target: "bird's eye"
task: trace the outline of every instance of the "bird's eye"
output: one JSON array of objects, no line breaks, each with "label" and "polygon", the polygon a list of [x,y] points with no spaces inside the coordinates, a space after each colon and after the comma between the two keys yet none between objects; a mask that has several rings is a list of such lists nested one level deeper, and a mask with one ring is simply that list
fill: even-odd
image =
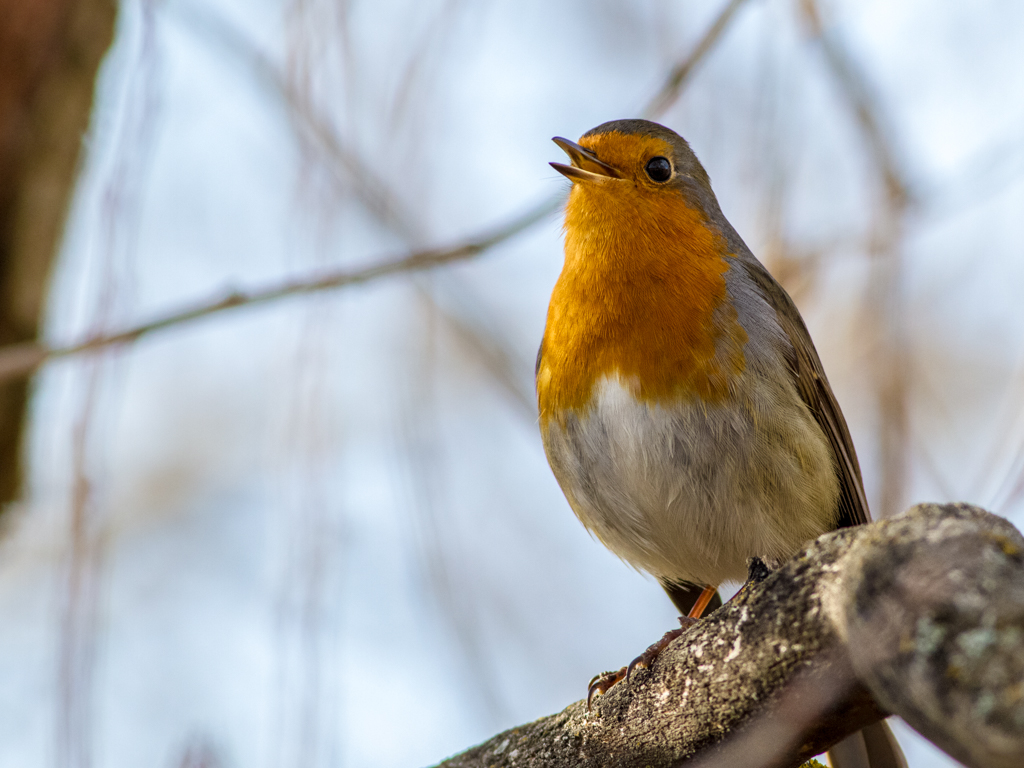
[{"label": "bird's eye", "polygon": [[659,183],[667,181],[672,176],[672,167],[670,161],[666,158],[662,156],[656,156],[647,162],[645,169],[648,176],[654,181]]}]

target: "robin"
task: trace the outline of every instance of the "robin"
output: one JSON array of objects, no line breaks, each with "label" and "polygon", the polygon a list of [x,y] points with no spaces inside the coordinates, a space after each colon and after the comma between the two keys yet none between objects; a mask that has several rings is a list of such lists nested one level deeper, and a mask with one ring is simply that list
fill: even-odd
[{"label": "robin", "polygon": [[[572,164],[550,163],[573,183],[565,211],[565,263],[552,295],[536,368],[540,428],[548,461],[572,509],[588,530],[624,561],[655,576],[689,622],[719,604],[718,584],[745,579],[749,557],[782,562],[824,532],[868,522],[870,517],[852,439],[806,327],[792,299],[756,259],[722,213],[707,174],[685,140],[670,129],[646,120],[618,120],[599,125],[576,142],[554,137]],[[884,723],[858,734],[871,767],[906,765]],[[587,700],[624,678],[632,666],[593,681]],[[657,644],[636,662],[648,664],[662,647]]]}]

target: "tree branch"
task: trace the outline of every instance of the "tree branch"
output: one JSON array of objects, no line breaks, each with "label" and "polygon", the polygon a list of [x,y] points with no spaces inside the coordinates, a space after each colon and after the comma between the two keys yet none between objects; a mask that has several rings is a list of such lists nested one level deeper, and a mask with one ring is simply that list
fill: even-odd
[{"label": "tree branch", "polygon": [[563,203],[560,199],[547,201],[504,225],[460,244],[449,247],[415,251],[403,257],[355,270],[335,270],[249,292],[236,291],[220,299],[207,301],[116,333],[92,337],[81,342],[61,347],[51,348],[35,343],[8,346],[0,349],[0,381],[29,373],[47,360],[132,342],[152,332],[240,307],[263,303],[294,296],[364,283],[380,277],[406,272],[418,272],[472,257],[512,238],[555,211]]},{"label": "tree branch", "polygon": [[[562,206],[564,198],[561,194],[540,204],[526,213],[491,231],[451,247],[414,251],[403,258],[358,270],[342,270],[314,276],[247,293],[235,292],[225,297],[210,300],[113,334],[93,337],[74,344],[53,348],[37,342],[0,346],[0,382],[27,376],[48,360],[96,350],[113,345],[129,343],[149,333],[242,306],[267,302],[282,298],[362,283],[376,278],[403,272],[415,272],[474,257],[528,229]],[[374,183],[356,157],[339,144],[325,122],[313,121],[307,126],[320,146],[325,147],[329,156],[352,175],[369,208],[384,220],[394,223],[397,231],[402,232],[407,223],[395,217],[392,198],[387,190]],[[731,0],[696,47],[674,68],[662,89],[644,112],[648,115],[655,115],[663,111],[677,98],[696,66],[712,49],[743,0]],[[250,57],[260,65],[257,70],[285,94],[289,93],[279,74],[263,56],[255,55]],[[234,48],[247,49],[246,43],[229,35]],[[225,34],[222,26],[213,25],[219,34]],[[289,101],[293,112],[302,116],[296,106]]]},{"label": "tree branch", "polygon": [[969,505],[918,505],[900,517],[825,535],[773,573],[752,567],[752,580],[735,598],[672,643],[652,666],[597,699],[591,712],[579,701],[560,713],[508,731],[441,764],[445,768],[603,766],[673,766],[687,760],[701,766],[793,767],[892,712],[968,766],[1016,766],[1024,763],[1024,539],[1009,522]]},{"label": "tree branch", "polygon": [[[83,134],[88,129],[97,71],[114,35],[118,4],[110,0],[0,0],[0,342],[5,350],[13,347],[15,356],[38,335],[51,270],[63,233],[63,225],[79,168]],[[29,393],[28,381],[16,376],[0,381],[0,506],[14,500],[21,491],[24,453],[22,444]]]}]

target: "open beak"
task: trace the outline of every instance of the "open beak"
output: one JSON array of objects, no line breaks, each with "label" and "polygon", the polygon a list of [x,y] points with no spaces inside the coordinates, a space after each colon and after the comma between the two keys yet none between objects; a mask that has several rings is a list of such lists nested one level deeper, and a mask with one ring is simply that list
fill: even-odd
[{"label": "open beak", "polygon": [[577,181],[592,181],[604,178],[623,178],[622,174],[613,167],[599,160],[595,154],[576,143],[561,137],[555,137],[551,139],[564,151],[568,154],[572,164],[571,166],[553,162],[550,165],[575,183]]}]

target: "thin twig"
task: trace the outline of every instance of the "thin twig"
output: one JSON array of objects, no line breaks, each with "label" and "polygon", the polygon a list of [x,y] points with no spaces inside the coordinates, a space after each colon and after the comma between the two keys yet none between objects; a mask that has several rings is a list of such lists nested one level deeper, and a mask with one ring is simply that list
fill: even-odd
[{"label": "thin twig", "polygon": [[660,90],[648,103],[641,113],[642,117],[650,119],[664,114],[676,101],[696,69],[718,41],[739,8],[747,0],[729,0],[714,22],[690,53],[673,68]]},{"label": "thin twig", "polygon": [[[421,297],[430,304],[431,309],[445,324],[446,328],[463,349],[470,353],[494,379],[502,384],[504,392],[508,395],[517,412],[531,423],[537,420],[537,407],[532,382],[527,386],[522,374],[527,371],[532,372],[532,364],[513,353],[511,344],[493,329],[482,330],[474,324],[477,318],[468,319],[449,309],[423,286],[419,286]],[[459,301],[460,309],[463,302]]]},{"label": "thin twig", "polygon": [[865,139],[882,188],[869,247],[871,274],[865,300],[866,326],[875,337],[880,353],[874,367],[874,381],[879,411],[880,512],[882,517],[895,514],[903,505],[909,471],[910,437],[909,397],[911,388],[910,346],[907,333],[904,260],[902,255],[907,212],[915,201],[905,171],[901,168],[895,142],[884,118],[884,112],[866,74],[838,36],[823,24],[816,0],[801,0],[800,6],[803,18],[822,52],[823,58]]},{"label": "thin twig", "polygon": [[180,3],[173,6],[174,12],[195,30],[239,58],[284,105],[286,114],[300,138],[318,150],[328,161],[327,166],[342,183],[351,183],[364,207],[380,222],[408,242],[420,240],[421,232],[411,224],[411,218],[398,199],[356,152],[342,143],[329,116],[313,109],[308,99],[298,92],[277,65],[236,27],[205,7],[199,7],[193,3]]},{"label": "thin twig", "polygon": [[[404,272],[418,272],[474,257],[530,228],[556,211],[563,204],[564,196],[560,193],[504,225],[460,245],[438,249],[417,250],[402,258],[357,270],[341,270],[289,282],[254,292],[234,292],[224,298],[208,301],[117,333],[92,337],[83,341],[60,347],[51,347],[37,343],[24,343],[0,348],[0,381],[29,375],[49,360],[132,342],[152,332],[239,307],[268,302],[282,298],[359,284],[378,278]],[[333,131],[324,122],[312,121],[305,126],[307,133],[361,183],[369,205],[382,220],[389,220],[396,231],[409,233],[407,218],[397,214],[391,196],[377,185],[356,156],[338,144]],[[643,114],[656,115],[671,106],[687,83],[698,63],[709,53],[744,0],[731,0],[692,51],[675,67],[664,85]],[[201,22],[223,39],[232,39],[239,50],[250,50],[249,57],[264,76],[285,94],[291,92],[266,57],[252,58],[250,48],[236,35],[230,37],[228,27],[204,17]],[[303,114],[300,105],[291,104],[296,114]]]},{"label": "thin twig", "polygon": [[[354,198],[379,223],[403,240],[405,246],[411,249],[421,248],[427,239],[425,226],[380,173],[364,162],[342,137],[329,114],[322,110],[289,78],[284,76],[277,67],[255,43],[215,13],[186,4],[182,17],[202,34],[243,61],[265,87],[270,95],[280,102],[299,139],[310,147],[340,186],[355,193]],[[483,330],[494,323],[468,323],[438,305],[438,300],[429,284],[420,284],[419,291],[424,300],[431,304],[454,337],[468,350],[480,357],[484,367],[507,393],[520,412],[532,421],[536,410],[532,391],[527,392],[515,376],[511,365],[502,365],[499,361],[511,361],[517,357],[509,344],[494,333]],[[464,287],[446,283],[445,292],[456,295],[457,303],[464,305],[472,298]]]},{"label": "thin twig", "polygon": [[423,271],[475,256],[514,237],[555,212],[563,202],[561,197],[544,202],[506,224],[456,246],[415,251],[403,257],[355,270],[336,270],[248,292],[236,291],[221,299],[208,301],[116,333],[96,336],[67,346],[50,348],[36,344],[13,345],[0,350],[0,380],[29,374],[47,360],[132,342],[149,333],[239,307],[269,302],[283,298],[365,283],[377,278],[403,273]]},{"label": "thin twig", "polygon": [[883,112],[869,84],[869,79],[839,38],[824,26],[815,0],[801,0],[801,7],[804,19],[818,43],[831,72],[838,82],[844,96],[850,104],[860,128],[868,143],[876,166],[882,175],[890,202],[904,209],[914,201],[905,173],[898,162],[893,139],[882,117]]}]

